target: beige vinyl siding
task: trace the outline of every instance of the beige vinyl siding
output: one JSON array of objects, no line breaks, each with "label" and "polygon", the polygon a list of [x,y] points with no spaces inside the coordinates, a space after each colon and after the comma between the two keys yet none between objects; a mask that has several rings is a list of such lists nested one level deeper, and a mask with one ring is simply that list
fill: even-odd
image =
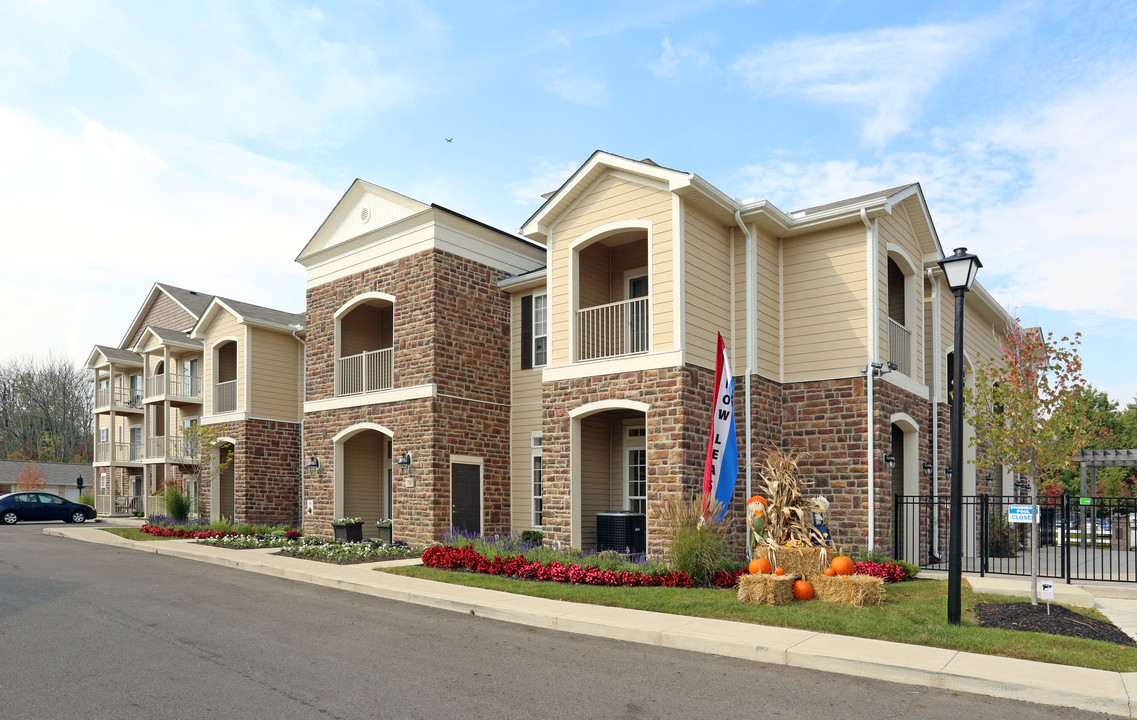
[{"label": "beige vinyl siding", "polygon": [[785,381],[794,382],[854,375],[865,361],[867,345],[867,292],[864,229],[861,225],[843,227],[785,241],[783,245],[785,368]]},{"label": "beige vinyl siding", "polygon": [[650,280],[652,348],[657,351],[674,349],[672,306],[673,263],[671,197],[667,192],[609,174],[600,180],[555,223],[549,256],[550,298],[550,365],[561,365],[571,362],[571,332],[573,323],[569,282],[572,259],[571,243],[582,235],[600,226],[619,221],[639,220],[652,222]]},{"label": "beige vinyl siding", "polygon": [[353,435],[344,442],[341,458],[343,463],[343,512],[345,517],[361,517],[363,521],[364,537],[377,537],[376,523],[383,513],[382,491],[384,474],[383,437],[379,432],[368,430]]},{"label": "beige vinyl siding", "polygon": [[205,331],[205,356],[202,371],[203,395],[205,414],[213,414],[213,388],[217,375],[217,370],[214,366],[217,347],[224,342],[223,339],[236,339],[236,368],[237,388],[236,411],[245,411],[245,394],[244,390],[246,347],[244,326],[240,325],[233,316],[224,310],[220,310]]},{"label": "beige vinyl siding", "polygon": [[[756,274],[757,314],[757,373],[770,379],[780,379],[780,327],[781,321],[780,306],[779,267],[780,263],[779,254],[780,240],[755,229],[757,270]],[[738,315],[745,316],[745,304],[739,306]]]},{"label": "beige vinyl siding", "polygon": [[511,421],[511,529],[516,533],[532,528],[532,497],[531,450],[532,434],[542,428],[542,391],[541,368],[522,370],[520,366],[522,329],[521,318],[521,298],[526,295],[542,293],[544,289],[536,289],[513,295],[511,300],[513,320],[511,330],[511,392],[512,398]]},{"label": "beige vinyl siding", "polygon": [[[684,344],[687,362],[709,368],[715,368],[717,335],[720,331],[727,346],[731,348],[731,297],[730,278],[731,262],[729,233],[722,225],[694,206],[686,204],[684,214],[685,221],[684,250],[684,276],[686,308],[686,340]],[[741,373],[745,367],[732,367],[732,372]]]},{"label": "beige vinyl siding", "polygon": [[[902,205],[898,205],[891,216],[882,216],[878,222],[880,253],[878,271],[878,290],[881,299],[878,325],[879,335],[879,347],[875,357],[885,359],[889,357],[889,312],[887,244],[892,243],[902,248],[912,262],[921,268],[923,255],[907,212]],[[920,303],[918,294],[914,302],[906,302],[905,326],[911,333],[911,341],[915,348],[913,371],[914,379],[925,383],[925,378],[919,373],[924,366],[924,347],[921,337],[923,328],[931,325],[921,325],[919,314]],[[924,286],[922,276],[906,282],[906,292],[920,294]],[[898,263],[903,271],[907,269],[902,264]],[[930,376],[926,383],[931,383]]]},{"label": "beige vinyl siding", "polygon": [[160,353],[161,342],[154,334],[150,333],[145,335],[145,341],[135,348],[135,351],[144,354],[157,349]]},{"label": "beige vinyl siding", "polygon": [[250,411],[254,417],[292,422],[300,421],[300,360],[298,352],[298,342],[289,334],[253,327],[250,334],[253,364],[251,376],[252,398]]},{"label": "beige vinyl siding", "polygon": [[581,549],[593,548],[597,541],[595,514],[611,510],[612,459],[613,447],[610,413],[602,413],[582,419],[580,436],[581,478]]},{"label": "beige vinyl siding", "polygon": [[[995,319],[989,309],[983,306],[972,292],[966,296],[964,319],[964,341],[965,357],[974,363],[1001,356],[1001,338],[1004,328],[1001,320]],[[947,355],[954,350],[955,298],[940,274],[936,274],[936,280],[939,284],[941,303],[940,346],[940,378],[939,397],[946,401],[947,379],[949,371],[947,363]]]}]

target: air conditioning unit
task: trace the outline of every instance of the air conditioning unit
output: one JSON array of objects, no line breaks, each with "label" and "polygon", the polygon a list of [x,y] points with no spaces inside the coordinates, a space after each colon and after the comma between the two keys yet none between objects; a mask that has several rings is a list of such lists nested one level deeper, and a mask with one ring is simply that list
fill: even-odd
[{"label": "air conditioning unit", "polygon": [[646,514],[627,511],[614,511],[610,512],[597,513],[596,517],[597,529],[597,545],[599,550],[612,550],[622,553],[629,551],[637,553],[646,553]]}]

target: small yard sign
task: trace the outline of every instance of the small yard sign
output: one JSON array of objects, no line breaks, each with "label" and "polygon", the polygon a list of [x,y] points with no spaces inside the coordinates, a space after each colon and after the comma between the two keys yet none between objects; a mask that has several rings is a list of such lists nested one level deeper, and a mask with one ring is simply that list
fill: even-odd
[{"label": "small yard sign", "polygon": [[1091,498],[1087,497],[1080,497],[1078,502],[1082,505],[1090,505],[1091,503]]},{"label": "small yard sign", "polygon": [[1031,505],[1010,505],[1008,511],[1008,521],[1011,523],[1031,523],[1033,514]]},{"label": "small yard sign", "polygon": [[1045,600],[1054,600],[1054,589],[1053,582],[1049,580],[1044,580],[1040,582],[1040,591],[1039,598]]}]

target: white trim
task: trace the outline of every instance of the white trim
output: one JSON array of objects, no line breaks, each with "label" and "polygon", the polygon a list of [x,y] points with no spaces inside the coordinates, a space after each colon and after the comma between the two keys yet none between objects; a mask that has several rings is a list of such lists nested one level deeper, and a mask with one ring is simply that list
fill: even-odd
[{"label": "white trim", "polygon": [[883,381],[902,389],[915,395],[922,400],[929,400],[931,396],[931,391],[929,387],[915,379],[898,372],[891,372],[877,377],[878,382]]},{"label": "white trim", "polygon": [[[530,333],[531,366],[529,369],[543,368],[549,364],[551,353],[550,333],[551,324],[550,320],[551,316],[550,298],[548,292],[544,291],[531,293],[532,311]],[[536,300],[539,296],[544,300],[544,333],[539,336],[536,331],[537,314],[537,305]],[[538,337],[545,337],[544,360],[538,364],[536,341]],[[524,328],[522,335],[524,338]]]},{"label": "white trim", "polygon": [[338,321],[342,316],[348,313],[358,305],[363,304],[370,300],[377,300],[389,302],[393,306],[396,302],[396,297],[387,293],[375,291],[368,291],[354,296],[342,304],[333,314],[333,318]]},{"label": "white trim", "polygon": [[647,414],[651,404],[632,400],[620,399],[607,399],[584,404],[568,411],[568,415],[572,419],[583,418],[599,412],[616,409],[625,409]]},{"label": "white trim", "polygon": [[369,422],[360,422],[347,427],[335,434],[332,439],[333,443],[339,443],[362,431],[369,430],[374,430],[393,439],[395,433],[390,429],[380,424]]},{"label": "white trim", "polygon": [[[687,347],[685,308],[686,304],[685,289],[685,268],[687,260],[685,256],[685,213],[683,200],[676,194],[672,194],[672,222],[673,226],[672,241],[673,245],[672,252],[674,260],[672,264],[673,320],[673,330],[672,347],[683,350]],[[653,259],[650,231],[649,233],[648,246],[648,262],[650,267]],[[650,331],[655,328],[649,328],[649,347],[655,348],[655,333]]]},{"label": "white trim", "polygon": [[542,373],[542,382],[548,382],[567,379],[586,378],[595,376],[683,366],[684,356],[682,351],[674,350],[617,358],[583,362],[557,366],[546,366]]},{"label": "white trim", "polygon": [[306,413],[382,404],[433,397],[436,395],[437,386],[432,383],[369,393],[304,402],[304,412]]},{"label": "white trim", "polygon": [[[569,245],[569,250],[579,250],[585,245],[589,245],[605,236],[628,230],[641,229],[647,231],[650,238],[653,224],[651,220],[635,219],[629,219],[607,223],[592,229],[573,240]],[[651,259],[649,255],[649,265]]]},{"label": "white trim", "polygon": [[[245,338],[244,357],[245,361],[244,398],[244,410],[247,412],[252,412],[252,370],[253,366],[252,351],[252,328],[246,324],[245,327]],[[241,349],[239,345],[238,349],[239,353]]]},{"label": "white trim", "polygon": [[200,423],[203,425],[209,425],[250,420],[253,419],[263,419],[261,418],[252,418],[248,412],[244,411],[235,411],[229,413],[206,415],[200,416]]}]

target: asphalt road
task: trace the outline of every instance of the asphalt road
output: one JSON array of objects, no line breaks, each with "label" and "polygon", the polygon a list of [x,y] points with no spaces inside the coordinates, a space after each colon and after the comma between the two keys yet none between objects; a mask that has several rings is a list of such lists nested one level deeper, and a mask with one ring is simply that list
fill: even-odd
[{"label": "asphalt road", "polygon": [[789,668],[544,630],[390,601],[205,564],[42,535],[43,524],[24,524],[0,529],[0,718],[226,719],[265,718],[790,718],[1075,718],[1108,717],[1077,711]]}]

